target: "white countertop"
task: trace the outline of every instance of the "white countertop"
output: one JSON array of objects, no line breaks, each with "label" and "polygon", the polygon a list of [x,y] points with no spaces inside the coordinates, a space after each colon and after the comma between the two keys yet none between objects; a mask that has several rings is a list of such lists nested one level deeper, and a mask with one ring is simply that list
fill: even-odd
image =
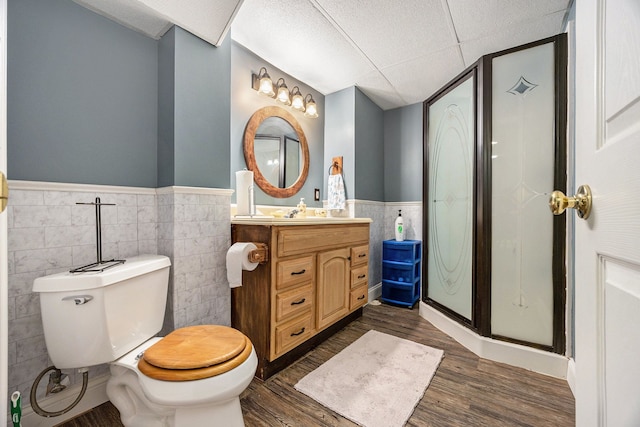
[{"label": "white countertop", "polygon": [[285,225],[315,225],[338,224],[372,223],[371,218],[357,218],[335,217],[321,217],[309,216],[305,218],[278,218],[271,216],[259,215],[254,217],[244,216],[236,216],[231,218],[231,224],[260,225],[276,225],[280,226]]}]

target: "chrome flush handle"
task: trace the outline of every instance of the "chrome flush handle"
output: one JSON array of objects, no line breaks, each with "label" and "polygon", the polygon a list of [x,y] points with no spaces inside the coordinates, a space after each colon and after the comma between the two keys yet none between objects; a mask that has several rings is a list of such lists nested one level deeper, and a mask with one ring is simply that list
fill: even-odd
[{"label": "chrome flush handle", "polygon": [[93,299],[93,296],[89,295],[78,295],[76,296],[69,296],[62,298],[62,301],[74,300],[75,305],[82,305],[89,302]]}]

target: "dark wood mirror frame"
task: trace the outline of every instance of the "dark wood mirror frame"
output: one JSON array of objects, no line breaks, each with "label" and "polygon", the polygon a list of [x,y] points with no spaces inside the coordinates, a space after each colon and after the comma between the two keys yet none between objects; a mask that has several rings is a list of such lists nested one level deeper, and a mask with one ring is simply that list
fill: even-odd
[{"label": "dark wood mirror frame", "polygon": [[[309,166],[309,151],[306,137],[300,125],[293,115],[283,108],[275,106],[261,108],[252,115],[247,124],[244,134],[243,151],[248,170],[254,172],[254,180],[259,187],[268,195],[278,198],[286,198],[295,195],[303,186],[308,176]],[[303,159],[302,170],[297,180],[290,186],[286,188],[279,188],[271,184],[263,175],[259,169],[256,160],[254,149],[254,142],[257,130],[262,122],[269,117],[278,117],[284,120],[294,129],[298,136]]]}]

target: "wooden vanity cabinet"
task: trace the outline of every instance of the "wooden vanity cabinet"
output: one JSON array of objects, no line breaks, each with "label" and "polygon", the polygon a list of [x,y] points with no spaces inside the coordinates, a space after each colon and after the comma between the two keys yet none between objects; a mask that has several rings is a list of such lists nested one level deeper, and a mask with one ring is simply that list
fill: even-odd
[{"label": "wooden vanity cabinet", "polygon": [[369,223],[348,223],[344,224],[303,225],[274,225],[232,224],[232,242],[257,242],[267,244],[269,253],[268,260],[252,271],[243,271],[243,285],[232,289],[232,326],[243,332],[251,339],[259,359],[256,376],[265,379],[287,366],[310,349],[362,314],[362,307],[368,300]]}]

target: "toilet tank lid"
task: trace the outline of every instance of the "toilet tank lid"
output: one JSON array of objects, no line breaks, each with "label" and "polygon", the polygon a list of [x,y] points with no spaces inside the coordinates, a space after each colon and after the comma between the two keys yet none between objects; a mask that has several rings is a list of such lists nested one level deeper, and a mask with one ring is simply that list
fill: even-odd
[{"label": "toilet tank lid", "polygon": [[33,285],[33,292],[62,292],[95,289],[151,272],[165,268],[170,267],[171,263],[168,257],[160,255],[142,255],[126,259],[125,263],[99,272],[70,273],[68,271],[47,276],[40,277],[35,279]]}]

